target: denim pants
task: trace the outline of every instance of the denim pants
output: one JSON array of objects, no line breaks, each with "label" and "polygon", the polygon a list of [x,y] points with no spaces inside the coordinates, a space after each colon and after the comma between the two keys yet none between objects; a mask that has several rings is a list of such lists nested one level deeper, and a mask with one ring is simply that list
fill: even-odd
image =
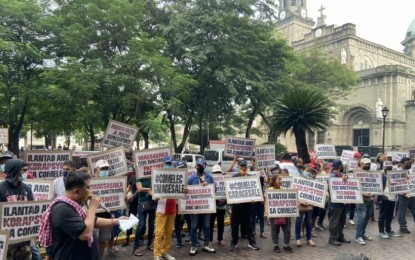
[{"label": "denim pants", "polygon": [[264,205],[260,202],[256,202],[251,205],[251,227],[253,232],[255,232],[256,222],[257,216],[259,219],[260,233],[264,233]]},{"label": "denim pants", "polygon": [[360,237],[364,238],[363,237],[365,234],[366,227],[372,215],[373,207],[373,202],[370,200],[364,200],[364,204],[356,204],[356,215],[357,219],[356,228],[356,239]]},{"label": "denim pants", "polygon": [[213,242],[213,233],[215,220],[217,219],[217,239],[218,241],[222,241],[223,239],[224,227],[224,223],[226,211],[226,209],[217,209],[216,213],[215,214],[211,214],[210,223],[210,241]]},{"label": "denim pants", "polygon": [[189,237],[190,235],[190,230],[191,224],[190,215],[176,215],[175,219],[174,228],[176,230],[174,230],[176,238],[178,244],[182,244],[182,231],[185,220],[188,228]]},{"label": "denim pants", "polygon": [[306,237],[307,241],[311,240],[312,220],[312,216],[313,210],[305,212],[299,212],[299,217],[296,218],[295,229],[295,234],[296,240],[300,240],[301,238],[300,234],[301,232],[301,225],[304,218],[305,220]]},{"label": "denim pants", "polygon": [[135,234],[134,249],[140,248],[140,244],[141,236],[145,234],[147,218],[148,216],[148,237],[147,246],[151,246],[153,241],[154,232],[155,216],[155,210],[151,210],[144,212],[142,207],[138,206],[138,210],[137,208],[138,213],[139,223]]},{"label": "denim pants", "polygon": [[191,243],[194,247],[198,244],[197,233],[198,224],[201,223],[203,227],[204,242],[204,246],[209,244],[210,236],[210,214],[194,214],[192,215],[191,216],[191,229],[190,231]]},{"label": "denim pants", "polygon": [[407,198],[406,196],[399,194],[398,197],[399,202],[398,207],[398,219],[399,225],[401,229],[407,228],[406,213],[407,209],[409,209],[410,210],[415,222],[415,197]]}]

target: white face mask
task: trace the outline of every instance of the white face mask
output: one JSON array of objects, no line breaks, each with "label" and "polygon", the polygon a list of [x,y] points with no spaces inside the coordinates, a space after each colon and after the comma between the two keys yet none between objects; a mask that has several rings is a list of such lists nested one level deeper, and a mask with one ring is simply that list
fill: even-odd
[{"label": "white face mask", "polygon": [[4,172],[5,170],[5,164],[3,164],[0,166],[0,170]]}]

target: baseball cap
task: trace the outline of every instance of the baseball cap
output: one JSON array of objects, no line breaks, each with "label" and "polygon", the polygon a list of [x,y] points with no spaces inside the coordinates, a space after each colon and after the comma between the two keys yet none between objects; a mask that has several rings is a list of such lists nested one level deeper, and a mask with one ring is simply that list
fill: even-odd
[{"label": "baseball cap", "polygon": [[220,165],[214,165],[212,168],[212,173],[222,173],[222,169]]},{"label": "baseball cap", "polygon": [[0,156],[0,160],[3,159],[13,159],[13,156],[9,154],[3,154]]},{"label": "baseball cap", "polygon": [[182,161],[178,161],[176,164],[176,168],[186,168],[186,166]]},{"label": "baseball cap", "polygon": [[342,165],[343,165],[341,160],[334,160],[332,163],[332,169],[336,170]]},{"label": "baseball cap", "polygon": [[197,158],[196,165],[199,165],[206,166],[206,163],[204,159],[203,158],[199,158],[198,160]]},{"label": "baseball cap", "polygon": [[245,165],[246,166],[247,165],[247,161],[245,160],[241,160],[238,162],[238,166]]},{"label": "baseball cap", "polygon": [[95,163],[95,168],[99,168],[110,167],[110,166],[107,160],[101,160],[103,159],[99,160]]},{"label": "baseball cap", "polygon": [[360,158],[362,156],[359,152],[355,152],[357,153],[354,153],[354,158]]},{"label": "baseball cap", "polygon": [[361,160],[361,164],[366,164],[371,163],[371,160],[368,158],[364,158]]},{"label": "baseball cap", "polygon": [[172,157],[170,156],[165,156],[163,159],[163,163],[172,163],[173,161]]}]

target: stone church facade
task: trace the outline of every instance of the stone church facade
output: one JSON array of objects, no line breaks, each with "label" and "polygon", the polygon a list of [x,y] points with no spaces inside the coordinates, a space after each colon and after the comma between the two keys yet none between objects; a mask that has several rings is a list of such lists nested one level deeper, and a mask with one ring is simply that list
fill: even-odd
[{"label": "stone church facade", "polygon": [[[313,147],[315,143],[330,143],[336,145],[365,146],[382,146],[383,128],[383,118],[380,111],[385,105],[390,111],[385,121],[385,150],[408,150],[415,149],[415,18],[403,38],[404,54],[364,39],[356,35],[356,25],[350,23],[339,26],[325,24],[324,8],[320,7],[320,15],[316,23],[307,16],[307,0],[280,0],[279,13],[278,31],[287,38],[290,45],[298,52],[313,48],[317,48],[330,55],[346,66],[356,71],[359,81],[348,96],[338,100],[341,110],[333,124],[327,131],[315,133],[308,136],[309,147]],[[288,134],[286,138],[280,137],[280,142],[286,145],[291,152],[296,150],[294,141]]]}]

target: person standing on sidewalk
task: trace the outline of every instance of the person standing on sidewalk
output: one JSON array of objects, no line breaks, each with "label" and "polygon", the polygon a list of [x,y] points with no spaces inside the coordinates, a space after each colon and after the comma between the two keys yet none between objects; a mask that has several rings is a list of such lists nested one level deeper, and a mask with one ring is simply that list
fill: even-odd
[{"label": "person standing on sidewalk", "polygon": [[[409,229],[407,228],[406,213],[406,212],[409,207],[415,222],[415,197],[411,197],[409,198],[404,194],[398,194],[398,202],[399,200],[398,209],[398,220],[400,228],[400,233],[409,234],[411,233]],[[412,163],[411,159],[407,157],[405,157],[401,159],[401,170],[405,170],[409,171],[410,168],[411,170]]]},{"label": "person standing on sidewalk", "polygon": [[[214,225],[216,219],[217,221],[217,235],[218,245],[222,246],[226,245],[225,244],[223,240],[224,228],[224,223],[226,211],[227,204],[226,199],[217,199],[216,202],[216,213],[212,214],[211,213],[210,226],[210,242],[213,243],[213,237]],[[212,174],[220,174],[224,175],[227,173],[223,173],[220,165],[214,165],[212,168]]]}]

